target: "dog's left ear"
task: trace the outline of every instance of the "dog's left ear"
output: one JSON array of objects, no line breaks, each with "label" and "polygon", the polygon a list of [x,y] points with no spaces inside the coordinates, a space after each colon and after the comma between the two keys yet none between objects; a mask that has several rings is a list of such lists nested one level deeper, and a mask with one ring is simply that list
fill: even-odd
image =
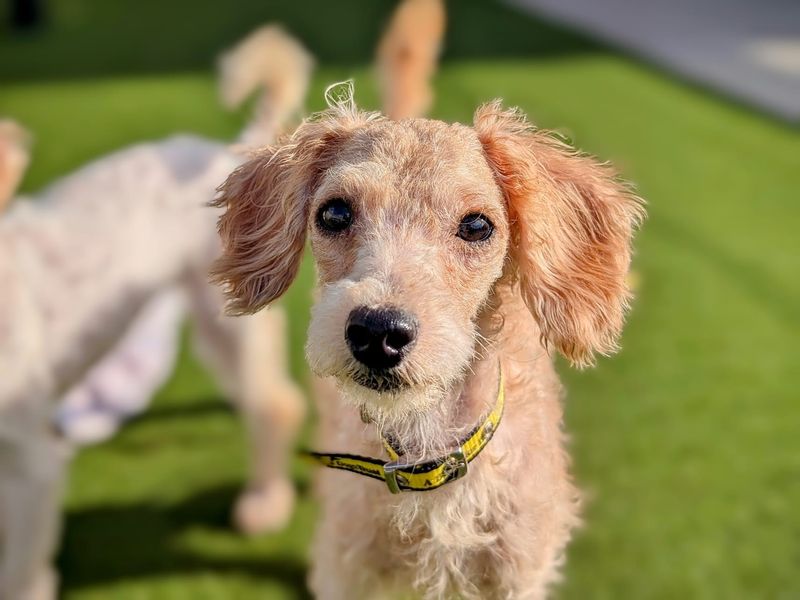
[{"label": "dog's left ear", "polygon": [[615,351],[630,297],[626,276],[630,261],[633,231],[645,215],[641,202],[627,186],[619,181],[611,168],[575,151],[549,134],[533,128],[518,110],[503,110],[498,101],[479,108],[475,115],[474,125],[487,159],[506,198],[512,229],[512,257],[522,296],[540,326],[544,340],[552,344],[577,367],[592,364],[596,353],[609,354]]},{"label": "dog's left ear", "polygon": [[227,312],[233,315],[254,313],[282,295],[293,281],[299,269],[305,244],[309,197],[320,174],[324,170],[340,140],[348,133],[354,119],[329,111],[316,120],[303,123],[285,143],[259,150],[251,159],[232,173],[221,187],[213,205],[224,208],[218,227],[223,246],[223,253],[211,271],[212,280],[222,286],[228,299]]}]

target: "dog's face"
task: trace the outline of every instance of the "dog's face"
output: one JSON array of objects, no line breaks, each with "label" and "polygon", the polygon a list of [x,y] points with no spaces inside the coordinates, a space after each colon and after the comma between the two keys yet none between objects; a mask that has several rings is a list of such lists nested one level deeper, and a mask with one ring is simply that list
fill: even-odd
[{"label": "dog's face", "polygon": [[641,213],[639,205],[606,167],[575,153],[542,133],[531,130],[516,112],[504,112],[494,103],[477,112],[474,128],[426,120],[389,121],[349,109],[336,109],[302,126],[287,144],[266,150],[229,177],[217,202],[227,209],[219,224],[226,252],[216,268],[216,278],[226,286],[233,313],[257,310],[284,292],[296,274],[307,235],[310,239],[321,285],[310,328],[307,355],[315,373],[336,376],[347,395],[360,403],[382,408],[421,411],[442,397],[464,375],[482,341],[477,322],[484,308],[491,310],[493,289],[500,278],[517,284],[545,339],[578,365],[589,362],[594,352],[611,352],[621,325],[628,294],[625,284],[632,230]]},{"label": "dog's face", "polygon": [[319,299],[312,313],[307,352],[312,369],[319,375],[335,375],[350,395],[371,403],[415,406],[435,399],[463,374],[472,357],[477,337],[476,318],[502,272],[508,244],[509,228],[505,202],[475,132],[464,126],[419,120],[403,123],[380,121],[362,128],[341,142],[333,160],[317,182],[309,203],[308,229],[321,283]]}]

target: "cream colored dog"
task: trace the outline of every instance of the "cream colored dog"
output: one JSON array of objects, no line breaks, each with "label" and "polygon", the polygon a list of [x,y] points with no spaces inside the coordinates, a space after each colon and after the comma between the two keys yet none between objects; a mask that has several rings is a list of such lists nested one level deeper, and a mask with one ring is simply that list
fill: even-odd
[{"label": "cream colored dog", "polygon": [[[472,127],[422,119],[391,121],[375,113],[361,113],[347,96],[301,126],[286,142],[260,151],[228,178],[217,201],[225,210],[219,226],[225,251],[215,270],[235,314],[256,312],[280,296],[294,279],[308,238],[319,270],[319,294],[309,329],[307,356],[313,372],[335,383],[339,392],[320,399],[322,449],[377,458],[374,476],[404,488],[426,460],[444,467],[498,400],[498,385],[505,394],[505,413],[491,440],[464,470],[457,459],[441,488],[392,494],[382,482],[330,470],[320,473],[322,516],[314,547],[311,587],[323,599],[395,598],[417,593],[427,598],[542,598],[558,574],[570,533],[578,521],[578,494],[571,482],[562,429],[561,390],[550,351],[558,351],[576,367],[591,365],[595,355],[615,352],[630,296],[626,283],[632,235],[643,214],[642,204],[608,167],[531,126],[518,110],[504,110],[498,101],[477,109]],[[401,479],[389,477],[392,454],[400,454]],[[337,455],[328,464],[339,468],[352,457]]]},{"label": "cream colored dog", "polygon": [[[55,183],[30,201],[16,201],[0,221],[0,529],[0,598],[4,600],[37,600],[54,598],[56,585],[50,562],[58,538],[59,492],[70,448],[51,426],[57,398],[70,387],[92,377],[92,368],[119,342],[150,300],[177,287],[188,296],[202,350],[224,390],[236,401],[245,416],[253,444],[252,477],[236,508],[239,524],[247,530],[281,527],[290,516],[294,495],[285,464],[304,411],[301,395],[288,375],[282,315],[267,313],[239,322],[221,317],[221,294],[207,283],[207,269],[220,250],[214,225],[219,213],[207,206],[220,182],[243,160],[225,144],[192,136],[177,136],[166,140],[134,146],[100,159]],[[284,118],[300,108],[312,65],[306,50],[275,26],[260,31],[223,61],[224,88],[242,98],[259,83],[294,92],[279,93],[262,103],[257,124],[248,130],[247,139],[254,142],[253,131],[269,142]],[[21,137],[16,134],[0,147],[0,179],[12,190],[20,174]],[[261,55],[276,57],[281,63],[276,75]],[[241,72],[258,67],[238,91]]]}]

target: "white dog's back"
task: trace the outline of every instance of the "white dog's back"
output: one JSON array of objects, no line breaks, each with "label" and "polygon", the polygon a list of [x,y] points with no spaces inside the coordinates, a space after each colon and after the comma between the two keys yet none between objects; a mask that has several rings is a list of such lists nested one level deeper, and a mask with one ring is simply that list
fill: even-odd
[{"label": "white dog's back", "polygon": [[[5,284],[0,291],[0,331],[19,331],[19,324],[3,328],[3,319],[17,319],[26,312],[32,321],[18,341],[0,335],[0,361],[4,372],[0,380],[0,404],[11,400],[8,388],[12,381],[29,396],[32,386],[44,386],[44,393],[59,392],[79,375],[119,337],[120,331],[155,289],[179,278],[187,266],[215,255],[217,244],[213,223],[218,215],[205,204],[213,197],[216,186],[238,163],[237,157],[222,144],[184,135],[159,142],[140,144],[102,158],[47,188],[37,200],[16,203],[0,224],[0,266]],[[38,348],[32,352],[39,360],[30,360],[18,345]],[[36,372],[47,371],[50,381],[36,381]],[[25,310],[19,303],[30,304],[36,310]],[[46,330],[48,339],[40,339]]]}]

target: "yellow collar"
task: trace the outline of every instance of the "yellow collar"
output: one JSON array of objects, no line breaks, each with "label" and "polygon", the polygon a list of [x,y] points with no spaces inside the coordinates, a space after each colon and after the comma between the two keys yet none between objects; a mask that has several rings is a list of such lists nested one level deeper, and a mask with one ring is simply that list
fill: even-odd
[{"label": "yellow collar", "polygon": [[472,429],[455,450],[444,456],[427,461],[407,463],[403,462],[398,450],[386,437],[382,438],[383,444],[391,459],[389,462],[374,458],[348,454],[343,454],[308,452],[307,456],[327,467],[344,470],[376,479],[384,481],[393,495],[405,491],[425,491],[435,489],[463,477],[467,474],[468,464],[476,458],[492,438],[500,423],[504,408],[504,379],[500,368],[497,398],[494,406],[482,422]]}]

